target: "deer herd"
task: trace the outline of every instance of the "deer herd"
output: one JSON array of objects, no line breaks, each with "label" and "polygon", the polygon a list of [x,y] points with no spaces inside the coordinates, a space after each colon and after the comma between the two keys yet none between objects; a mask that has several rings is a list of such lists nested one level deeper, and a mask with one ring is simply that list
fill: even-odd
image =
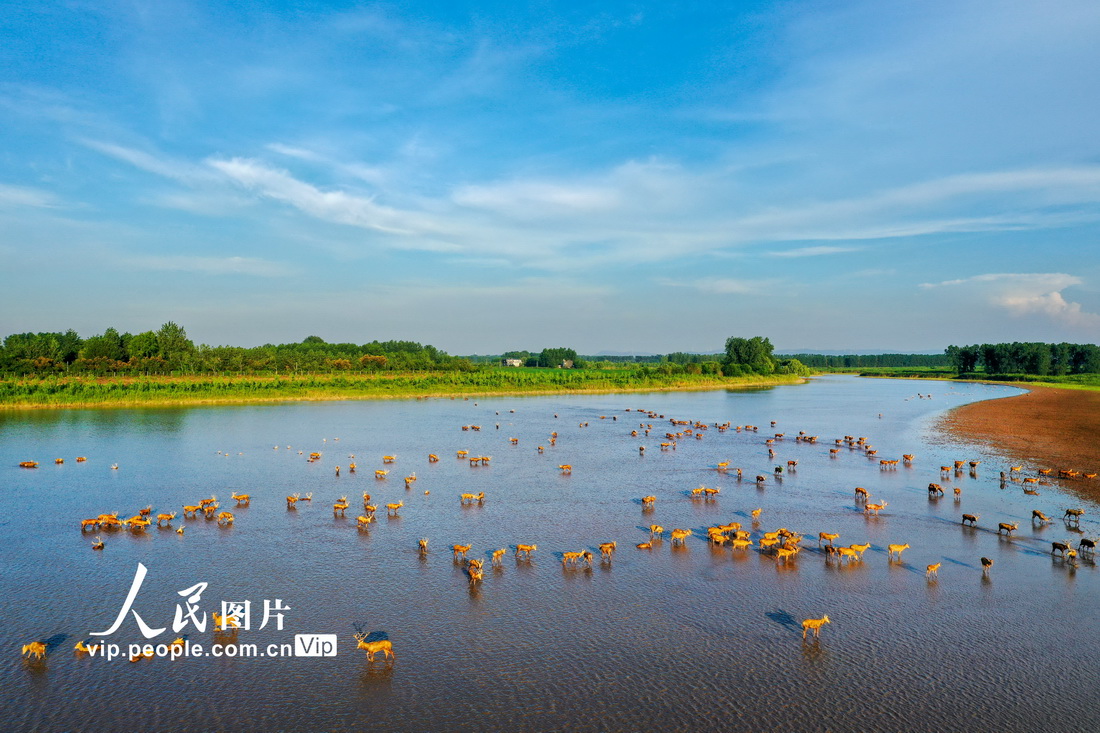
[{"label": "deer herd", "polygon": [[[746,551],[755,546],[761,555],[770,555],[777,564],[794,563],[802,549],[802,535],[782,527],[772,532],[759,531],[761,508],[750,511],[752,531],[744,529],[738,521],[705,528],[706,541],[718,547],[728,545],[735,551]],[[81,531],[119,531],[144,532],[152,523],[152,505],[123,520],[116,511],[80,521]],[[860,563],[871,544],[834,545],[841,533],[822,531],[818,533],[818,548],[828,564],[834,557],[844,564]],[[216,495],[180,507],[184,519],[195,519],[200,514],[224,527],[234,524],[234,513],[220,510]],[[687,527],[668,530],[658,524],[650,524],[648,540],[634,545],[641,550],[653,550],[666,534],[672,546],[683,548],[696,531]],[[1081,538],[1075,549],[1069,540],[1051,542],[1050,556],[1072,565],[1080,557],[1091,557],[1096,547],[1093,539]],[[675,448],[677,440],[690,435],[700,440],[710,425],[686,420],[670,420],[675,432],[666,432],[662,448]],[[483,581],[483,560],[466,557],[473,545],[452,545],[454,562],[463,564],[471,587]],[[836,439],[828,457],[836,458],[844,446],[873,458],[878,454],[865,437],[846,436]],[[356,633],[357,648],[364,650],[370,662],[378,652],[389,662],[395,658],[390,640],[367,641],[366,634]],[[563,569],[591,568],[596,554],[590,548],[560,552]],[[854,488],[856,507],[870,517],[876,517],[890,505],[885,500],[871,501],[871,493],[863,487]],[[363,492],[364,513],[356,518],[356,528],[368,531],[377,511],[369,493]],[[981,461],[971,460],[940,466],[940,476],[947,477],[968,470],[974,476]],[[820,618],[806,618],[802,623],[802,635],[818,637],[822,626],[831,622],[827,614]],[[717,500],[721,489],[702,486],[682,492],[692,499]],[[518,543],[513,548],[516,562],[531,562],[538,545]],[[614,540],[597,544],[602,564],[611,565],[618,544]],[[899,459],[879,459],[881,469],[894,469],[901,463],[910,468],[916,462],[915,454],[905,454]],[[24,657],[40,659],[48,653],[44,642],[33,642],[22,647]],[[1062,518],[1068,528],[1079,527],[1084,508],[1066,508]],[[891,563],[902,563],[902,554],[910,544],[887,544],[886,554]],[[174,511],[155,514],[156,528],[169,529],[179,514]],[[460,505],[482,505],[486,493],[459,493]],[[468,451],[458,450],[455,457],[469,460],[472,467],[488,465],[489,456],[471,456]],[[1010,538],[1019,528],[1019,522],[998,522],[996,535]],[[287,510],[294,511],[300,501],[311,502],[313,493],[286,495]],[[1018,481],[1024,466],[1012,466],[1001,476],[1002,489],[1007,481]],[[963,513],[962,525],[970,531],[978,530],[979,514]],[[720,474],[742,476],[742,470],[722,461],[715,468]],[[644,513],[653,513],[658,496],[646,495],[639,502]],[[249,507],[252,496],[230,492],[237,509]],[[774,447],[787,437],[782,432],[766,440],[770,458],[776,456]],[[486,552],[493,567],[500,567],[506,548]],[[333,504],[334,516],[341,517],[350,504],[345,495]],[[927,486],[930,501],[943,496],[945,489],[935,481]],[[1055,520],[1036,508],[1032,513],[1032,523],[1049,524]],[[937,579],[942,562],[927,564],[925,575],[931,581]],[[1062,468],[1057,475],[1063,479],[1096,476]],[[388,516],[397,517],[405,501],[386,503]],[[1039,476],[1022,479],[1029,486],[1052,474],[1052,469],[1040,469]],[[816,443],[817,437],[800,432],[794,441]],[[989,558],[981,557],[982,574],[988,575],[993,563]],[[428,538],[421,538],[418,549],[422,557],[428,554]],[[735,432],[758,432],[757,426],[735,426]],[[787,473],[796,473],[798,460],[786,461]],[[651,411],[637,410],[651,420],[665,417]],[[573,473],[571,464],[559,464],[558,469],[565,475]],[[97,534],[91,548],[102,551],[104,543]],[[763,488],[769,476],[756,475],[757,488]],[[386,478],[389,468],[374,471],[380,482]],[[405,477],[405,488],[411,490],[416,474]],[[727,423],[713,425],[721,433],[734,427]],[[310,453],[308,462],[321,461],[322,452]],[[782,480],[783,466],[775,466],[775,481]],[[654,425],[644,422],[638,426],[648,435]],[[396,455],[382,457],[383,464],[395,464]],[[438,454],[428,454],[428,463],[438,463]],[[961,489],[953,488],[956,503],[961,501]],[[29,461],[19,464],[24,467],[37,467],[38,463]],[[549,437],[550,446],[556,445],[556,431]],[[479,431],[480,426],[468,425],[461,429]],[[1025,488],[1025,494],[1038,495],[1035,490]],[[519,440],[512,438],[508,442],[517,446]],[[182,536],[184,525],[175,530]]]}]

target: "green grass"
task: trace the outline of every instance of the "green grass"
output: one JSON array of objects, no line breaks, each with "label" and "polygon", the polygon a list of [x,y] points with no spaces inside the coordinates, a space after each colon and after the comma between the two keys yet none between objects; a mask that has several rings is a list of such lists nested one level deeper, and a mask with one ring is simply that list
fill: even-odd
[{"label": "green grass", "polygon": [[1069,389],[1100,390],[1100,374],[1082,374],[1057,376],[1049,375],[1007,374],[984,374],[980,372],[959,375],[949,369],[896,367],[898,368],[879,368],[858,371],[861,376],[876,377],[920,379],[949,379],[963,381],[974,381],[1007,384],[1030,384],[1054,388]]},{"label": "green grass", "polygon": [[398,398],[424,396],[446,396],[711,389],[767,386],[801,381],[798,377],[776,376],[752,376],[731,378],[709,375],[663,375],[652,370],[603,370],[481,369],[470,372],[390,372],[375,374],[284,376],[200,376],[178,377],[154,376],[105,378],[83,377],[64,377],[0,380],[0,409],[102,406],[168,405],[173,404],[299,400]]},{"label": "green grass", "polygon": [[1084,374],[1057,376],[1020,375],[991,375],[987,378],[983,378],[982,381],[995,381],[999,383],[1011,384],[1020,382],[1055,388],[1090,390],[1100,390],[1100,374]]}]

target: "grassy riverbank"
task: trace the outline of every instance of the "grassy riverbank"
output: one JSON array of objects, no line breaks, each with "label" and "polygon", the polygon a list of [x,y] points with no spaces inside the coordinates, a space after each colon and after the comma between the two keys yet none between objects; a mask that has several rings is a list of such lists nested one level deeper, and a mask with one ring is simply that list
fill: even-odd
[{"label": "grassy riverbank", "polygon": [[468,372],[414,372],[353,375],[187,376],[69,377],[0,380],[0,409],[17,409],[234,403],[300,400],[367,399],[602,392],[658,391],[759,387],[802,382],[799,376],[756,376],[728,377],[684,374],[667,375],[651,370],[515,370],[493,369]]},{"label": "grassy riverbank", "polygon": [[[1068,389],[1100,391],[1100,374],[1081,374],[1057,376],[1052,375],[1004,374],[986,374],[979,372],[960,375],[949,370],[935,369],[889,368],[880,368],[871,370],[859,370],[859,376],[870,377],[916,379],[931,379],[981,382],[1014,385],[1028,388],[1034,386]],[[843,370],[828,370],[832,372],[839,372]]]}]

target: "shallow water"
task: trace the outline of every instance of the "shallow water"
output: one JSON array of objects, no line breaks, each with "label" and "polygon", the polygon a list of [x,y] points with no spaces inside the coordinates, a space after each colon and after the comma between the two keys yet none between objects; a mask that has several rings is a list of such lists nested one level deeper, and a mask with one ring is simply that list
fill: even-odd
[{"label": "shallow water", "polygon": [[[5,729],[334,730],[797,730],[801,731],[1084,730],[1100,725],[1094,659],[1100,640],[1093,628],[1100,576],[1090,561],[1073,568],[1049,556],[1050,541],[1081,536],[1061,523],[1031,526],[1032,508],[1057,516],[1081,503],[1051,484],[1032,497],[996,478],[1008,463],[979,447],[948,443],[930,427],[946,407],[1019,392],[999,386],[864,379],[836,376],[802,385],[750,391],[360,402],[0,414],[0,473],[5,491],[0,640]],[[149,571],[133,608],[154,627],[170,626],[182,590],[206,581],[199,611],[220,611],[221,600],[252,600],[252,629],[237,634],[239,643],[292,643],[295,633],[337,634],[336,657],[110,660],[73,655],[72,645],[114,622],[140,561]],[[107,549],[95,553],[78,520],[106,512],[175,511],[213,493],[237,518],[228,529],[202,519],[173,520],[175,531],[99,532]],[[735,520],[750,528],[749,510],[763,509],[755,535],[784,526],[807,534],[803,552],[787,566],[760,552],[713,548],[705,542],[705,527]],[[453,543],[472,544],[471,558],[508,547],[503,565],[473,588],[449,551]],[[670,418],[758,425],[759,433],[709,430],[661,452]],[[872,543],[862,563],[829,563],[814,541],[819,531],[840,532],[837,544]],[[613,563],[565,570],[559,553],[618,541]],[[356,629],[393,642],[396,661],[368,663],[351,638]],[[664,540],[648,551],[635,549],[653,523],[696,531],[681,549]],[[265,598],[287,604],[284,631],[258,627]],[[867,436],[880,453],[873,459],[846,447],[830,458],[834,437]],[[889,504],[879,517],[865,516],[852,497],[856,485]],[[45,663],[24,663],[16,653],[23,643],[49,639],[51,648]],[[368,532],[355,529],[365,490],[380,509]],[[830,615],[819,641],[802,642],[801,619]],[[956,459],[983,461],[977,470],[940,479],[939,466]],[[144,642],[131,616],[109,641]],[[877,460],[916,453],[914,466],[881,471]],[[691,500],[688,491],[701,485],[722,488],[715,501]],[[493,457],[486,467],[455,459],[459,449]],[[1082,535],[1097,536],[1096,507],[1086,506]],[[512,557],[516,542],[539,545],[529,563]],[[215,634],[187,627],[187,641],[210,647]],[[313,491],[313,501],[288,512],[285,496]],[[383,454],[398,456],[386,480],[374,479]],[[458,493],[484,491],[484,504],[460,507]],[[347,518],[333,518],[332,503],[343,494],[351,500]],[[726,460],[744,470],[743,482],[713,469]],[[909,543],[901,562],[886,559],[889,543]],[[794,459],[798,467],[777,482],[771,469]],[[982,515],[975,530],[958,525],[962,511]],[[231,491],[251,493],[251,506],[232,508]],[[949,496],[929,501],[925,486],[942,483]],[[997,523],[1020,522],[1012,538],[996,535]],[[398,518],[386,518],[383,503],[405,501]],[[785,431],[772,460],[763,441]],[[925,565],[942,561],[938,581],[925,579]],[[799,430],[821,437],[816,445],[793,441]],[[642,422],[654,425],[650,437],[629,435]],[[656,495],[654,510],[642,511],[639,496]],[[309,464],[299,452],[324,451],[321,461]],[[995,561],[987,578],[980,568],[983,555]],[[418,481],[407,492],[401,478],[415,472]],[[429,538],[429,554],[416,552],[419,538]],[[31,459],[42,462],[36,471],[16,467]],[[638,407],[665,415],[650,420]]]}]

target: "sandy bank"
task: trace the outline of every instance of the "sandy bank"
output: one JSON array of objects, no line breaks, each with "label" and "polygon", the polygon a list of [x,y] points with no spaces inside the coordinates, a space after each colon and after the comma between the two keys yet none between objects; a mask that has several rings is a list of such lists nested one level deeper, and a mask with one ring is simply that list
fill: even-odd
[{"label": "sandy bank", "polygon": [[[940,429],[960,440],[989,444],[1031,469],[1043,468],[1070,469],[1091,473],[1100,470],[1100,391],[1060,389],[1028,385],[1029,392],[1022,395],[973,403],[959,407],[947,413],[939,425]],[[1100,500],[1100,478],[1090,480],[1080,479],[1065,481],[1066,485],[1096,500]]]}]

